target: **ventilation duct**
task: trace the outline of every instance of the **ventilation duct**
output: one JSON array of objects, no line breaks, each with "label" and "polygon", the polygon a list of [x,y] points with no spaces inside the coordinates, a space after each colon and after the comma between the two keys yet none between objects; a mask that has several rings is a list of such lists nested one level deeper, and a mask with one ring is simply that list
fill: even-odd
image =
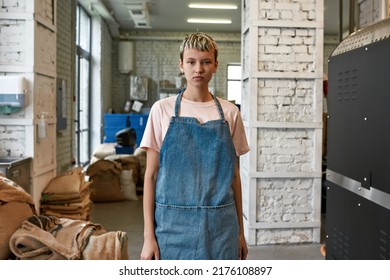
[{"label": "ventilation duct", "polygon": [[132,18],[134,22],[136,28],[151,28],[150,23],[150,18],[148,9],[146,3],[140,3],[138,4],[132,4],[126,5],[129,10],[130,15]]}]

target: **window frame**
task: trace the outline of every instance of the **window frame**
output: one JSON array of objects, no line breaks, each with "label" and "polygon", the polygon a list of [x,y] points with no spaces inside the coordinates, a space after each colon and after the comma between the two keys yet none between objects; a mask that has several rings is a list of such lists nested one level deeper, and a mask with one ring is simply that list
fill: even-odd
[{"label": "window frame", "polygon": [[[77,6],[76,25],[76,76],[75,101],[75,146],[76,162],[77,166],[85,166],[90,163],[91,145],[90,136],[91,132],[90,128],[91,120],[90,116],[91,108],[91,52],[92,30],[92,18],[84,8],[78,2]],[[83,31],[82,29],[82,24],[85,20],[88,25]],[[81,20],[81,17],[86,17],[86,19]],[[87,41],[84,36],[88,35]]]},{"label": "window frame", "polygon": [[[239,105],[241,104],[241,96],[242,90],[241,92],[242,75],[242,71],[241,64],[239,63],[228,63],[226,67],[226,71],[227,75],[226,74],[227,79],[226,86],[226,91],[227,99],[234,102]],[[231,78],[229,74],[229,67],[240,67],[239,76]],[[239,88],[239,93],[235,94],[234,93],[234,99],[230,93],[231,88],[232,90],[231,82],[235,83],[239,82],[240,84],[238,88]],[[234,87],[234,90],[237,90],[237,87]],[[237,95],[239,95],[239,98],[237,98]]]}]

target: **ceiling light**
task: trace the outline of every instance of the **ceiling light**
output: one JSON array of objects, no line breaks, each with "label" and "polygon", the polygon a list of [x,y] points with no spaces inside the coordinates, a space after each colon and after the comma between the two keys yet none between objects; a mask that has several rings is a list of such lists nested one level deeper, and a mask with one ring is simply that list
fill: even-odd
[{"label": "ceiling light", "polygon": [[227,19],[210,19],[192,18],[188,18],[187,21],[189,23],[201,23],[218,24],[231,24],[232,22],[231,20]]},{"label": "ceiling light", "polygon": [[190,3],[188,8],[208,9],[237,9],[238,7],[237,5],[225,4],[215,4],[197,3]]}]

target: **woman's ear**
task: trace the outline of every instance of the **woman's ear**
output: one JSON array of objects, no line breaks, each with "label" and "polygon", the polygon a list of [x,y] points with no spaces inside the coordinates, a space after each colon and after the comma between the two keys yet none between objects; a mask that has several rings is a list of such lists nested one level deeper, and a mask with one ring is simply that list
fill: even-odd
[{"label": "woman's ear", "polygon": [[183,67],[183,63],[182,60],[179,60],[179,67],[182,73],[184,73]]},{"label": "woman's ear", "polygon": [[218,60],[216,60],[215,63],[215,68],[213,72],[213,73],[217,73],[216,72],[218,68]]}]

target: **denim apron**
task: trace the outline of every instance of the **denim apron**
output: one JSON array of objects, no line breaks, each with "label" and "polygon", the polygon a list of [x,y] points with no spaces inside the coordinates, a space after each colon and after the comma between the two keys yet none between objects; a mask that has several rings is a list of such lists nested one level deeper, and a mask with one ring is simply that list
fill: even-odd
[{"label": "denim apron", "polygon": [[160,259],[182,259],[186,260],[199,259],[238,259],[238,241],[239,227],[232,186],[235,165],[237,158],[228,124],[225,120],[223,110],[217,98],[213,97],[222,119],[212,120],[201,125],[196,118],[179,116],[182,93],[176,98],[175,114],[172,118],[161,148],[159,162],[159,170],[156,185],[155,224],[155,232],[160,251]]}]

